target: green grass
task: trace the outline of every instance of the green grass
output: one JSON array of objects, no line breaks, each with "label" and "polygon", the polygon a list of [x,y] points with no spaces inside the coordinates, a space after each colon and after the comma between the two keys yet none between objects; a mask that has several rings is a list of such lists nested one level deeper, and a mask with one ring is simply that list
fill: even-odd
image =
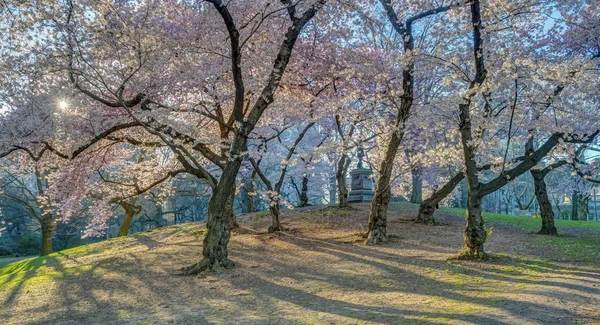
[{"label": "green grass", "polygon": [[[556,252],[556,259],[561,260],[583,262],[589,263],[595,266],[600,266],[600,222],[573,221],[571,220],[555,220],[555,224],[559,233],[559,237],[542,235],[535,237],[533,243],[537,246],[545,248]],[[495,226],[501,226],[519,230],[525,233],[537,233],[541,227],[541,219],[525,216],[514,216],[483,212],[485,223],[491,228]],[[465,216],[465,210],[460,208],[442,208],[441,211],[460,216]],[[578,234],[575,229],[585,229],[599,232],[596,234]]]},{"label": "green grass", "polygon": [[[500,225],[513,228],[518,228],[525,232],[537,232],[541,227],[541,219],[525,216],[515,216],[485,212],[483,214],[485,221],[491,225]],[[560,228],[580,228],[600,231],[600,222],[573,221],[569,220],[555,220],[555,224],[560,233]],[[460,216],[465,216],[465,209],[459,208],[442,208],[441,211]]]}]

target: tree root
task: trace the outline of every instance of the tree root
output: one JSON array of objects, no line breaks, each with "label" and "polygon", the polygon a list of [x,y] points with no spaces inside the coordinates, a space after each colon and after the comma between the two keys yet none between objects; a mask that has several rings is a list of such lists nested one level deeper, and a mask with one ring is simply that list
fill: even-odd
[{"label": "tree root", "polygon": [[385,228],[375,228],[369,232],[368,237],[365,243],[365,244],[370,245],[374,245],[387,242],[388,241],[388,237],[386,235]]},{"label": "tree root", "polygon": [[458,255],[453,259],[460,260],[479,261],[483,261],[490,260],[491,256],[488,254],[482,251],[476,250],[472,250],[468,248],[466,248],[459,252]]},{"label": "tree root", "polygon": [[280,225],[275,226],[273,225],[269,226],[268,231],[266,232],[270,233],[268,234],[281,231],[285,231],[286,229],[279,224]]},{"label": "tree root", "polygon": [[236,264],[232,261],[226,257],[221,260],[214,260],[211,264],[208,258],[204,258],[199,262],[181,269],[181,275],[193,275],[200,274],[206,272],[212,272],[219,273],[226,269],[232,268]]}]

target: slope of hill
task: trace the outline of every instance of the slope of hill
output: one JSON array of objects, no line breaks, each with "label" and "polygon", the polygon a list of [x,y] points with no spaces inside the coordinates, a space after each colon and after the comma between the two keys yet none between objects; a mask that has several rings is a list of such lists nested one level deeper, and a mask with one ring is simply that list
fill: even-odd
[{"label": "slope of hill", "polygon": [[275,234],[265,234],[269,214],[262,212],[239,217],[242,228],[231,235],[230,256],[237,266],[222,273],[193,277],[176,275],[180,268],[200,259],[203,224],[183,224],[67,250],[44,257],[19,261],[0,266],[0,321],[9,324],[166,324],[476,324],[600,324],[600,225],[563,222],[558,224],[562,237],[545,237],[531,233],[539,219],[487,215],[492,234],[485,246],[495,258],[485,262],[456,261],[450,258],[461,248],[464,223],[457,210],[443,210],[437,214],[443,225],[425,226],[411,223],[416,207],[408,204],[393,205],[388,230],[394,234],[387,244],[375,247],[363,245],[359,233],[366,229],[369,205],[361,204],[350,210],[314,207],[284,211],[284,224],[289,230]]}]

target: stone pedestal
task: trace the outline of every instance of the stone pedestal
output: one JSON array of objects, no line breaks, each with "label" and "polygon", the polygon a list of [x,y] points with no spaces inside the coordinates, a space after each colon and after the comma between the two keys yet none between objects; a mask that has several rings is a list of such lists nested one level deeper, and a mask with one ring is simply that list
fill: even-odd
[{"label": "stone pedestal", "polygon": [[374,195],[372,178],[370,177],[373,173],[372,169],[359,168],[363,166],[361,163],[358,168],[350,172],[351,180],[351,189],[348,195],[348,202],[370,202],[373,198]]}]

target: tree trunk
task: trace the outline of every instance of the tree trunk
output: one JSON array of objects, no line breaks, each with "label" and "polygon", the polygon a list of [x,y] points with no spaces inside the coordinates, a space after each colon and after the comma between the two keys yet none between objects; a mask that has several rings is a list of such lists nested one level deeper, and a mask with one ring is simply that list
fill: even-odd
[{"label": "tree trunk", "polygon": [[412,178],[412,188],[410,200],[411,203],[422,203],[423,199],[422,198],[422,180],[421,175],[419,170],[415,169],[414,168],[411,172]]},{"label": "tree trunk", "polygon": [[[387,211],[391,196],[391,187],[393,165],[398,148],[404,135],[404,124],[408,117],[413,101],[413,91],[414,79],[412,75],[412,71],[415,64],[411,62],[403,71],[403,79],[402,83],[403,91],[402,101],[398,111],[396,122],[379,169],[379,175],[376,188],[370,209],[368,234],[366,243],[371,245],[381,243],[387,241]],[[404,40],[405,51],[413,50],[413,43],[412,35],[408,34],[409,38]]]},{"label": "tree trunk", "polygon": [[469,199],[467,203],[467,210],[466,214],[467,224],[465,228],[464,234],[465,250],[460,254],[464,257],[475,258],[480,259],[484,257],[484,246],[487,236],[482,215],[481,206],[481,201],[482,199],[479,194],[474,191],[470,190],[469,195]]},{"label": "tree trunk", "polygon": [[580,193],[578,203],[578,220],[583,221],[587,221],[589,212],[588,210],[588,206],[589,196],[581,195]]},{"label": "tree trunk", "polygon": [[558,235],[557,230],[555,226],[554,219],[554,215],[551,203],[547,193],[547,189],[546,184],[544,179],[546,174],[542,171],[532,169],[530,172],[533,178],[534,182],[534,187],[535,195],[539,205],[542,222],[542,226],[538,234],[553,235]]},{"label": "tree trunk", "polygon": [[52,241],[54,226],[52,219],[49,215],[48,217],[43,217],[44,219],[41,224],[42,228],[42,244],[41,249],[40,256],[44,256],[53,253],[53,243]]},{"label": "tree trunk", "polygon": [[348,190],[346,184],[346,177],[347,171],[350,161],[350,160],[346,154],[343,154],[339,160],[337,165],[336,176],[338,192],[338,207],[342,208],[348,206],[347,196],[348,198]]},{"label": "tree trunk", "polygon": [[116,237],[120,237],[127,236],[129,229],[133,219],[134,215],[141,212],[141,207],[135,206],[136,198],[133,198],[132,202],[119,201],[119,203],[123,209],[124,209],[125,213],[123,221],[120,226],[118,233]]},{"label": "tree trunk", "polygon": [[299,198],[299,207],[303,207],[308,206],[308,184],[309,180],[307,172],[303,174],[302,183],[302,187],[301,192]]},{"label": "tree trunk", "polygon": [[235,190],[233,190],[228,200],[227,199],[225,214],[229,223],[229,225],[230,229],[234,229],[239,228],[239,224],[238,224],[236,216],[234,212],[234,207],[233,207],[235,196]]},{"label": "tree trunk", "polygon": [[[231,211],[231,202],[228,202],[235,192],[235,184],[236,176],[241,164],[241,159],[229,160],[222,173],[219,182],[213,191],[208,203],[206,231],[203,243],[203,259],[199,262],[190,266],[186,267],[182,270],[184,274],[197,274],[206,271],[219,272],[225,269],[232,268],[235,264],[228,257],[228,251],[227,247],[230,237],[230,219],[228,215],[228,210]],[[232,146],[232,152],[242,152],[245,145],[244,140],[240,137],[235,137]]]},{"label": "tree trunk", "polygon": [[435,201],[427,199],[423,201],[420,205],[418,215],[416,220],[414,221],[417,223],[421,223],[429,225],[431,225],[435,224],[435,220],[434,215],[436,209],[437,203],[435,203]]},{"label": "tree trunk", "polygon": [[398,147],[402,139],[403,134],[397,131],[392,133],[384,158],[381,162],[377,184],[372,202],[370,207],[369,224],[367,239],[366,243],[370,245],[387,242],[387,211],[391,196],[391,192],[390,188],[391,182],[391,176],[393,168],[393,164]]},{"label": "tree trunk", "polygon": [[130,208],[125,210],[125,215],[122,223],[120,226],[118,233],[116,237],[122,237],[127,236],[129,229],[133,219],[134,213],[133,209]]},{"label": "tree trunk", "polygon": [[279,199],[277,198],[271,198],[269,205],[272,222],[268,229],[268,233],[272,233],[278,231],[282,231],[283,229],[280,223],[279,216],[280,218],[280,210]]},{"label": "tree trunk", "polygon": [[[371,203],[369,221],[368,237],[366,243],[370,245],[382,243],[387,241],[387,211],[391,196],[389,186],[385,189],[380,189],[378,185],[373,199]],[[381,181],[380,177],[379,181]]]},{"label": "tree trunk", "polygon": [[487,236],[484,225],[481,208],[481,203],[483,196],[479,191],[481,185],[478,178],[477,172],[478,172],[475,160],[475,149],[472,134],[472,127],[470,115],[470,102],[459,104],[460,116],[460,130],[468,189],[468,195],[466,215],[466,224],[464,232],[464,248],[458,257],[482,259],[484,256],[484,248],[483,246]]},{"label": "tree trunk", "polygon": [[572,199],[571,201],[572,207],[571,220],[577,221],[578,219],[579,221],[579,193],[576,191],[574,191],[572,195]]},{"label": "tree trunk", "polygon": [[255,212],[254,202],[255,192],[254,182],[256,174],[256,170],[253,170],[251,175],[250,182],[249,186],[246,192],[247,196],[247,213],[251,213]]},{"label": "tree trunk", "polygon": [[430,224],[435,224],[434,213],[437,206],[441,201],[449,195],[464,178],[464,173],[460,170],[455,176],[440,189],[436,191],[427,199],[422,202],[419,209],[419,213],[415,222],[419,223]]}]

